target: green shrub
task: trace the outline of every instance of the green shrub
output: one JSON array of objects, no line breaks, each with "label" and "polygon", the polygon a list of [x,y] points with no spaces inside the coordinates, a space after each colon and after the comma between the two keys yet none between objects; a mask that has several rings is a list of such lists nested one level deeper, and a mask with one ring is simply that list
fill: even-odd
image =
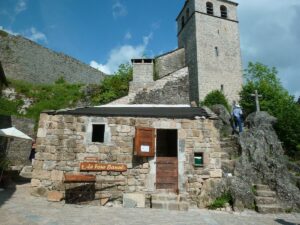
[{"label": "green shrub", "polygon": [[122,64],[114,75],[108,76],[106,76],[100,85],[101,86],[96,86],[92,87],[94,88],[95,92],[92,93],[92,100],[93,104],[105,104],[110,102],[127,95],[129,90],[129,83],[132,79],[132,66],[128,64]]},{"label": "green shrub", "polygon": [[2,30],[0,30],[0,36],[3,37],[7,37],[8,35],[8,33]]},{"label": "green shrub", "polygon": [[201,104],[206,106],[210,107],[217,104],[220,104],[224,106],[230,111],[230,107],[229,106],[228,101],[225,96],[222,92],[218,90],[214,90],[207,95],[204,100]]},{"label": "green shrub", "polygon": [[228,203],[232,206],[233,205],[233,201],[232,197],[230,193],[224,193],[221,197],[217,198],[212,204],[208,206],[208,208],[213,210],[215,209],[222,208],[224,207],[226,203]]}]

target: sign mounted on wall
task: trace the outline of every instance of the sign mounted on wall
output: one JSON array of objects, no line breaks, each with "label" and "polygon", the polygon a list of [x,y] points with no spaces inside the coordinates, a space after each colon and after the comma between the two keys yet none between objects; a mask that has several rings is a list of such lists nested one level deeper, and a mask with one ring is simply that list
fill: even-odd
[{"label": "sign mounted on wall", "polygon": [[124,164],[108,164],[92,162],[84,162],[80,163],[80,170],[83,171],[110,171],[119,172],[123,172],[127,171],[127,166]]}]

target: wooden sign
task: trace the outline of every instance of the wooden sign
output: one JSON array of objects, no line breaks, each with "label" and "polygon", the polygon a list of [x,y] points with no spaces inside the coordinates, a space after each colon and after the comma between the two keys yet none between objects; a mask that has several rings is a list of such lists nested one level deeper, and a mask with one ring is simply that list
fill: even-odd
[{"label": "wooden sign", "polygon": [[92,162],[84,162],[80,163],[80,170],[83,171],[110,171],[119,172],[123,172],[127,171],[127,166],[124,164],[108,164]]},{"label": "wooden sign", "polygon": [[65,178],[64,181],[65,183],[80,182],[95,182],[96,180],[96,176],[92,175],[73,174],[65,174],[64,177]]}]

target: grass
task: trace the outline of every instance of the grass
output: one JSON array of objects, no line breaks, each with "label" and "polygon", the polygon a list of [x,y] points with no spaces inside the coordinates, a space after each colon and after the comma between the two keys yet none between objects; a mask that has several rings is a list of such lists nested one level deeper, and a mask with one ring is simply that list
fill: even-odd
[{"label": "grass", "polygon": [[208,208],[214,210],[219,208],[223,208],[227,202],[228,203],[231,205],[233,205],[233,201],[232,197],[230,193],[224,193],[221,197],[217,198],[212,204],[208,206]]},{"label": "grass", "polygon": [[[45,110],[56,110],[69,107],[73,107],[83,96],[81,89],[83,85],[79,84],[70,84],[60,79],[54,84],[46,84],[48,85],[41,84],[35,85],[27,82],[15,80],[9,80],[10,86],[15,89],[18,94],[21,94],[33,100],[33,105],[29,108],[25,117],[32,118],[37,121],[41,112]],[[22,106],[23,102],[21,99],[10,101],[6,99],[0,97],[0,114],[7,115],[19,115],[18,110],[20,106]]]}]

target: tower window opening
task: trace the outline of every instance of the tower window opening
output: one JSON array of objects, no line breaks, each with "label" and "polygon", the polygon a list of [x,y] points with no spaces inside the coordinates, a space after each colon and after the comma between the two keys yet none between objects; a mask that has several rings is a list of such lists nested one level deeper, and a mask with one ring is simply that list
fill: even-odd
[{"label": "tower window opening", "polygon": [[221,17],[224,18],[228,18],[227,6],[226,8],[223,4],[220,8],[221,13]]},{"label": "tower window opening", "polygon": [[187,20],[190,16],[190,12],[189,8],[187,8],[186,13]]},{"label": "tower window opening", "polygon": [[215,53],[218,58],[219,55],[219,51],[218,47],[215,47]]},{"label": "tower window opening", "polygon": [[214,14],[213,4],[211,2],[207,2],[206,4],[207,14],[212,15]]},{"label": "tower window opening", "polygon": [[181,24],[182,28],[183,28],[185,24],[185,19],[183,15],[181,19]]}]

